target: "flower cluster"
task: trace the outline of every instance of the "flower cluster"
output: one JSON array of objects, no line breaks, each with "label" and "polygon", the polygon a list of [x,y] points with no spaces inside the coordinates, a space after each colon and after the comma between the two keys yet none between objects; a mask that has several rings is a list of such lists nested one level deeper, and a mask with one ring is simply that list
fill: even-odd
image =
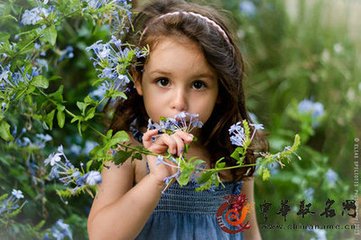
[{"label": "flower cluster", "polygon": [[72,193],[75,193],[87,186],[92,186],[101,183],[102,180],[101,175],[98,171],[90,171],[85,174],[77,169],[73,165],[67,158],[63,151],[63,147],[59,145],[57,152],[50,154],[48,158],[44,162],[46,166],[49,165],[51,166],[51,170],[49,174],[49,179],[58,179],[66,186],[72,183],[76,185],[76,187],[72,189]]},{"label": "flower cluster", "polygon": [[199,119],[199,114],[195,114],[184,112],[180,112],[180,113],[175,116],[176,117],[166,118],[162,117],[159,122],[160,123],[156,123],[149,119],[148,125],[148,129],[157,129],[161,131],[161,132],[172,133],[175,131],[179,130],[190,133],[194,128],[200,128],[204,125],[203,124]]},{"label": "flower cluster", "polygon": [[[264,180],[268,179],[270,175],[270,170],[276,161],[282,168],[284,159],[289,161],[290,155],[295,154],[299,144],[299,138],[296,134],[294,145],[285,147],[283,151],[274,154],[268,153],[259,153],[262,158],[258,163],[246,164],[244,162],[248,148],[253,140],[257,131],[264,129],[263,124],[250,124],[245,120],[234,124],[229,128],[230,140],[232,144],[236,146],[233,152],[230,156],[236,160],[237,165],[228,167],[222,158],[216,162],[214,168],[208,169],[204,168],[204,161],[196,158],[186,159],[183,154],[181,156],[175,157],[169,154],[165,156],[157,156],[157,164],[164,164],[177,169],[176,173],[164,179],[167,186],[176,180],[182,186],[187,184],[192,177],[199,176],[195,179],[200,186],[195,190],[202,190],[211,189],[218,186],[222,182],[218,174],[221,171],[237,168],[254,166],[259,165],[258,170],[261,174]],[[198,114],[192,114],[185,112],[181,112],[173,118],[166,118],[162,117],[158,124],[149,119],[148,129],[157,129],[161,132],[171,134],[175,131],[180,130],[187,132],[191,132],[196,127],[202,127],[203,124],[199,121]],[[251,129],[253,130],[251,135]]]},{"label": "flower cluster", "polygon": [[[51,228],[50,230],[51,234],[52,237],[58,240],[67,239],[73,239],[71,229],[70,231],[70,227],[68,224],[64,223],[63,219],[59,219]],[[47,232],[42,240],[47,240],[52,239],[49,235]]]},{"label": "flower cluster", "polygon": [[129,24],[131,21],[132,12],[131,9],[131,4],[126,0],[82,0],[85,6],[82,10],[84,14],[91,14],[93,18],[97,19],[101,24],[109,23],[112,31],[121,34],[121,35],[128,31],[129,31]]},{"label": "flower cluster", "polygon": [[21,23],[24,25],[35,25],[39,23],[43,20],[46,20],[49,16],[55,10],[54,6],[45,7],[48,2],[47,0],[40,6],[36,7],[29,10],[27,8],[23,14],[21,18]]},{"label": "flower cluster", "polygon": [[244,126],[242,126],[242,124],[245,125],[241,122],[236,122],[238,123],[234,124],[229,128],[230,140],[233,145],[241,147],[244,147],[252,141],[257,130],[263,130],[264,128],[262,124],[248,124],[254,128],[251,138],[248,141],[245,130]]},{"label": "flower cluster", "polygon": [[[42,66],[43,62],[36,62],[35,64],[39,63],[39,65],[38,66],[34,65],[31,69],[25,69],[25,67],[21,67],[19,70],[15,71],[12,72],[10,69],[10,65],[4,66],[5,67],[0,66],[0,90],[4,92],[4,93],[8,93],[5,90],[9,91],[16,88],[17,87],[22,84],[27,84],[32,83],[35,85],[39,85],[37,86],[42,87],[42,86],[37,84],[41,84],[36,77],[41,75],[43,72],[43,67],[47,67],[43,65]],[[12,96],[13,99],[16,96]]]},{"label": "flower cluster", "polygon": [[[128,72],[129,66],[132,62],[135,56],[136,58],[143,57],[147,54],[144,50],[135,49],[130,48],[128,44],[124,44],[118,39],[114,35],[108,43],[104,43],[100,40],[89,47],[88,46],[87,51],[93,51],[96,57],[91,57],[93,64],[100,73],[98,77],[103,80],[102,84],[100,88],[105,89],[109,91],[112,90],[116,93],[125,92],[127,90],[127,86],[130,81],[130,76]],[[116,98],[116,94],[112,96]],[[124,97],[124,95],[120,95]]]},{"label": "flower cluster", "polygon": [[13,189],[11,194],[8,198],[7,194],[4,195],[0,197],[0,216],[3,217],[4,215],[8,215],[18,210],[19,209],[21,209],[24,204],[19,205],[19,202],[24,196],[21,190],[19,190]]},{"label": "flower cluster", "polygon": [[323,104],[319,102],[314,102],[308,99],[303,99],[298,105],[298,110],[300,114],[311,115],[312,121],[312,125],[313,127],[317,127],[319,124],[321,119],[324,115],[325,113]]}]

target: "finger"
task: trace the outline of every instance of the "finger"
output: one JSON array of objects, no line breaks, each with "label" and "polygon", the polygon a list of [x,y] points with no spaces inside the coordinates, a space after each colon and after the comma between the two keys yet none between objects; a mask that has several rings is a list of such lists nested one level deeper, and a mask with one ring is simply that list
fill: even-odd
[{"label": "finger", "polygon": [[172,137],[175,141],[177,146],[177,155],[179,156],[183,153],[184,149],[185,142],[183,140],[178,134],[173,134]]},{"label": "finger", "polygon": [[166,134],[162,134],[153,142],[149,148],[149,150],[150,150],[156,153],[161,154],[165,152],[168,148],[169,153],[172,154],[176,154],[177,152],[177,144],[175,140],[170,136]]},{"label": "finger", "polygon": [[155,143],[156,144],[166,144],[168,146],[168,150],[170,154],[176,154],[177,152],[177,143],[174,138],[168,135],[168,134],[164,134],[160,136]]},{"label": "finger", "polygon": [[158,130],[156,129],[152,130],[149,130],[144,133],[142,139],[144,147],[149,148],[152,143],[152,137],[156,136],[157,134],[158,136]]},{"label": "finger", "polygon": [[176,135],[180,137],[186,145],[187,144],[188,144],[192,142],[194,137],[192,134],[182,131],[176,131],[175,134]]}]

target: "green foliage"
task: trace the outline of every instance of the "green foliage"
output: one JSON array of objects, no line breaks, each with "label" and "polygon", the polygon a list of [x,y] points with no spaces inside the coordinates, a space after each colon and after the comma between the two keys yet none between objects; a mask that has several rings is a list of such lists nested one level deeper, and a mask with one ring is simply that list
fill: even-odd
[{"label": "green foliage", "polygon": [[[345,14],[353,14],[353,6],[357,4],[352,1],[334,7],[334,1],[307,1],[303,0],[291,1],[274,0],[270,1],[261,1],[231,0],[222,2],[221,6],[232,12],[241,41],[240,45],[248,64],[247,73],[248,104],[249,108],[265,126],[268,133],[271,151],[281,151],[297,131],[303,143],[297,152],[303,161],[294,161],[280,171],[275,163],[270,171],[272,178],[266,183],[260,178],[255,178],[256,210],[260,210],[259,204],[265,201],[271,202],[272,208],[268,218],[267,224],[284,224],[282,218],[275,213],[280,209],[281,200],[288,199],[293,208],[286,223],[301,223],[305,225],[344,223],[352,220],[338,213],[337,217],[328,220],[318,215],[324,209],[327,198],[335,200],[335,209],[341,209],[341,201],[353,198],[353,167],[352,163],[354,138],[360,138],[361,101],[355,96],[360,95],[360,57],[360,39],[350,38],[352,31],[358,31],[347,24],[349,20]],[[264,239],[283,238],[309,239],[314,236],[312,232],[304,230],[271,230],[260,228]],[[298,104],[306,98],[322,104],[325,110],[323,115],[317,120],[318,124],[314,125],[313,113],[300,113]],[[318,216],[307,216],[303,219],[296,215],[301,200],[312,203],[311,209],[317,212]],[[352,239],[354,231],[326,230],[327,239]],[[240,11],[240,3],[251,3],[255,11]],[[264,216],[258,211],[258,224],[264,224]],[[328,173],[335,171],[337,178],[329,180]],[[260,173],[263,178],[268,178],[268,169]],[[308,197],[308,192],[314,193]]]},{"label": "green foliage", "polygon": [[[113,9],[125,17],[124,9],[108,5],[104,5],[97,9],[80,0],[52,1],[57,10],[33,25],[19,24],[25,11],[36,6],[34,1],[11,1],[0,3],[0,179],[0,195],[16,188],[23,191],[26,204],[21,204],[7,215],[1,215],[0,230],[0,239],[42,239],[47,234],[51,237],[52,228],[58,219],[62,219],[72,227],[73,239],[86,239],[86,219],[92,199],[85,195],[74,196],[67,188],[49,177],[43,162],[59,145],[64,145],[65,152],[72,164],[80,167],[85,162],[86,172],[99,168],[104,161],[114,160],[116,164],[122,164],[127,158],[142,159],[142,154],[150,154],[142,147],[130,147],[128,135],[122,131],[114,134],[110,131],[106,132],[101,121],[104,117],[100,110],[109,98],[126,98],[125,93],[111,86],[100,99],[88,95],[109,79],[99,77],[100,71],[95,70],[86,51],[87,47],[99,40],[108,41],[113,33],[119,33],[124,27],[123,23],[114,23]],[[259,204],[265,199],[273,204],[274,212],[269,215],[269,223],[280,223],[280,218],[275,212],[282,199],[289,199],[294,206],[305,197],[305,191],[315,189],[312,198],[308,199],[316,210],[323,210],[326,196],[340,204],[343,200],[351,198],[352,188],[349,183],[353,181],[350,173],[353,141],[361,131],[360,122],[360,69],[359,51],[342,21],[338,21],[341,26],[330,26],[321,21],[327,1],[318,1],[309,7],[304,0],[297,1],[296,12],[289,17],[285,0],[251,1],[255,7],[254,13],[239,11],[239,4],[245,0],[215,1],[231,11],[237,24],[238,34],[241,38],[240,46],[248,62],[247,105],[265,126],[269,134],[271,152],[280,152],[275,154],[264,153],[262,161],[257,161],[256,198]],[[202,160],[179,158],[179,163],[182,170],[178,180],[182,186],[190,181],[192,172],[196,171],[199,175],[197,181],[200,186],[197,190],[205,190],[221,184],[218,172],[226,167],[223,159],[219,159],[214,168],[206,171],[197,167],[202,164]],[[322,103],[326,112],[315,127],[312,114],[300,114],[298,103],[305,99],[310,99]],[[261,230],[264,239],[296,237],[304,239],[312,235],[305,231],[273,231]],[[237,160],[238,167],[244,167],[244,155],[250,143],[251,134],[248,123],[243,122],[247,138],[243,147],[237,147],[231,157]],[[297,131],[303,141],[297,152],[303,161],[294,161],[288,166],[282,166],[293,154],[299,144],[297,134],[292,147],[286,147]],[[350,232],[328,231],[326,237],[338,239],[350,237]],[[128,55],[123,55],[119,59],[120,66],[129,64],[135,53],[131,50]],[[325,223],[324,217],[316,216],[311,219],[302,219],[302,223]],[[330,181],[326,176],[330,170],[335,170],[338,177],[336,181]],[[81,186],[76,193],[88,191],[91,195],[95,187]],[[347,217],[338,216],[333,222],[343,223],[349,221]],[[116,73],[128,76],[124,67],[119,67]],[[294,211],[289,221],[301,221]],[[69,45],[73,47],[73,59],[66,50]],[[0,196],[1,204],[10,194]],[[258,211],[259,223],[263,224],[262,216]],[[104,70],[109,62],[101,61]],[[73,197],[66,200],[58,196]],[[278,166],[284,167],[278,173]]]}]

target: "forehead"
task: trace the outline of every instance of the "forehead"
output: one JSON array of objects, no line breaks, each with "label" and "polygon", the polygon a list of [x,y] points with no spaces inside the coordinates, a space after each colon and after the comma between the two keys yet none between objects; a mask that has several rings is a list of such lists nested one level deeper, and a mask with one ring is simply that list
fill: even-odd
[{"label": "forehead", "polygon": [[165,37],[159,37],[150,47],[150,54],[147,60],[146,65],[146,69],[151,71],[155,69],[161,69],[165,71],[182,73],[185,74],[206,74],[216,78],[216,73],[214,69],[210,66],[205,57],[200,47],[196,42],[191,40],[186,37],[182,36],[169,36]]}]

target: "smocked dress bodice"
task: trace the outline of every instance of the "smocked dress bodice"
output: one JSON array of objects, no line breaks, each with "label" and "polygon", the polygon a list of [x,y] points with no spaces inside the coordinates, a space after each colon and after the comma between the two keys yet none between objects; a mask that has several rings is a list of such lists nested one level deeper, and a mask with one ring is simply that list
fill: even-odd
[{"label": "smocked dress bodice", "polygon": [[[242,182],[224,183],[224,186],[215,187],[210,190],[200,191],[198,192],[194,190],[199,186],[194,179],[187,185],[182,187],[176,182],[171,185],[162,195],[159,202],[140,233],[136,238],[138,240],[221,240],[242,240],[243,236],[242,232],[233,234],[223,230],[219,224],[220,219],[217,215],[217,211],[225,201],[225,197],[235,194],[239,194],[242,186]],[[133,137],[141,143],[142,133],[133,127],[131,130]]]},{"label": "smocked dress bodice", "polygon": [[150,240],[154,239],[159,240],[202,240],[204,239],[209,240],[230,239],[239,240],[243,239],[242,232],[238,233],[232,234],[222,230],[217,221],[217,211],[225,201],[225,197],[231,194],[239,194],[242,182],[232,183],[225,183],[225,187],[220,186],[211,190],[196,192],[195,188],[199,186],[193,181],[187,185],[182,187],[176,182],[169,187],[162,195],[160,200],[157,206],[145,225],[143,229],[136,239],[139,240]]}]

